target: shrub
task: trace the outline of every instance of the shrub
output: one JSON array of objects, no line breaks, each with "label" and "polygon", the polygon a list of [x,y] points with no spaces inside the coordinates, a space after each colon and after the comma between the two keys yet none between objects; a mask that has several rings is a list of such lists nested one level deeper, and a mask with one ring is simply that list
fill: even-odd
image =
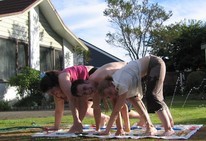
[{"label": "shrub", "polygon": [[206,78],[206,73],[202,71],[196,71],[192,72],[188,75],[186,83],[186,89],[185,87],[186,92],[188,92],[194,87],[199,87],[204,78]]},{"label": "shrub", "polygon": [[17,102],[22,104],[17,104],[17,105],[26,106],[33,105],[35,102],[39,107],[41,104],[41,103],[43,96],[41,92],[39,87],[40,79],[40,71],[28,67],[24,67],[20,73],[15,76],[14,76],[9,79],[9,83],[11,86],[15,86],[17,89],[17,94],[22,98],[21,101],[23,102]]},{"label": "shrub", "polygon": [[6,101],[1,100],[0,103],[0,111],[6,111],[11,110],[11,108],[8,102]]}]

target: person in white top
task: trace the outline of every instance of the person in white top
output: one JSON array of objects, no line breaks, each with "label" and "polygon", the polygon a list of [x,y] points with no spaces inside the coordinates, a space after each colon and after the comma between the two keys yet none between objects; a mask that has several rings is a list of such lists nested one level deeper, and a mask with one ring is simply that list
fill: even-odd
[{"label": "person in white top", "polygon": [[[98,90],[101,97],[106,98],[110,97],[110,99],[115,99],[115,105],[112,112],[111,116],[105,131],[101,132],[100,135],[105,135],[109,134],[111,128],[113,123],[117,117],[117,114],[122,106],[123,106],[126,100],[130,102],[144,120],[146,125],[146,135],[155,135],[157,131],[154,127],[151,121],[148,113],[149,112],[156,112],[159,118],[160,119],[165,130],[164,135],[168,136],[174,133],[172,128],[174,124],[172,116],[164,100],[163,95],[163,84],[165,76],[166,70],[164,61],[160,58],[154,55],[150,55],[137,60],[129,62],[126,66],[117,71],[111,76],[107,76],[104,80],[99,83]],[[141,78],[146,77],[147,83],[146,96],[147,106],[147,110],[142,102],[143,93],[142,95]]]}]

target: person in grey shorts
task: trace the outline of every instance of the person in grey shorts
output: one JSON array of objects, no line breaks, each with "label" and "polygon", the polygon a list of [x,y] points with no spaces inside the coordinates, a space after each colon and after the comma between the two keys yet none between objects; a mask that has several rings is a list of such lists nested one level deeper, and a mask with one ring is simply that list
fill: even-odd
[{"label": "person in grey shorts", "polygon": [[164,61],[159,57],[152,55],[150,55],[134,61],[131,61],[124,67],[118,70],[111,76],[107,76],[104,80],[100,82],[98,88],[99,92],[103,98],[110,97],[114,98],[116,102],[111,115],[106,130],[101,134],[108,134],[113,122],[117,115],[116,114],[121,106],[127,99],[131,103],[138,112],[145,119],[147,128],[146,132],[150,134],[150,135],[154,135],[156,131],[151,128],[152,124],[148,115],[144,111],[144,105],[142,101],[143,94],[141,84],[141,79],[146,76],[147,83],[146,81],[147,86],[146,91],[147,112],[152,113],[156,112],[165,130],[164,135],[168,136],[174,133],[173,126],[174,125],[172,116],[169,109],[164,101],[163,94],[163,84],[165,77],[166,71],[166,67]]},{"label": "person in grey shorts", "polygon": [[[168,107],[164,101],[163,90],[163,83],[165,78],[166,68],[164,61],[159,57],[152,55],[150,55],[150,59],[147,73],[146,80],[147,89],[146,91],[146,95],[147,109],[149,113],[154,113],[156,112],[159,117],[160,121],[161,119],[162,124],[166,131],[170,128],[174,126],[174,124],[172,116]],[[175,131],[172,130],[168,130],[168,132],[165,132],[165,135],[169,135]]]},{"label": "person in grey shorts", "polygon": [[163,82],[165,78],[166,67],[165,66],[164,62],[161,58],[151,55],[146,78],[146,84],[147,86],[146,95],[147,109],[149,113],[155,113],[155,112],[160,110],[167,109],[167,106],[164,101],[163,92]]}]

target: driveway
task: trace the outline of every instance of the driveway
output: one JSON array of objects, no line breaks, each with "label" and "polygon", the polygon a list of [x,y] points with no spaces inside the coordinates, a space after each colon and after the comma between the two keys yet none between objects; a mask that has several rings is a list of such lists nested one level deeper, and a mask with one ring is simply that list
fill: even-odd
[{"label": "driveway", "polygon": [[[53,116],[54,115],[54,111],[52,110],[44,110],[42,111],[14,111],[0,112],[0,120],[13,119],[29,118],[31,117],[35,118],[36,117],[42,118],[41,117]],[[67,110],[63,113],[66,114],[70,114],[71,112]]]}]

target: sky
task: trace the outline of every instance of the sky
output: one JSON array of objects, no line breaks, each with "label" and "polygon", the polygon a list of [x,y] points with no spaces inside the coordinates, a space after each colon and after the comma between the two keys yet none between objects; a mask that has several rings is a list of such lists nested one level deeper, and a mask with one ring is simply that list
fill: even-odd
[{"label": "sky", "polygon": [[[120,48],[114,47],[110,45],[105,41],[106,35],[109,31],[113,31],[110,23],[108,17],[103,16],[103,12],[107,7],[107,3],[103,0],[51,0],[51,1],[64,23],[77,37],[82,39],[115,56],[125,61],[130,61],[129,57],[125,55],[127,52]],[[169,24],[173,23],[178,22],[185,19],[187,20],[192,19],[206,21],[206,0],[148,0],[151,2],[157,3],[164,8],[167,12],[172,10],[173,16],[169,20],[164,23]]]}]

